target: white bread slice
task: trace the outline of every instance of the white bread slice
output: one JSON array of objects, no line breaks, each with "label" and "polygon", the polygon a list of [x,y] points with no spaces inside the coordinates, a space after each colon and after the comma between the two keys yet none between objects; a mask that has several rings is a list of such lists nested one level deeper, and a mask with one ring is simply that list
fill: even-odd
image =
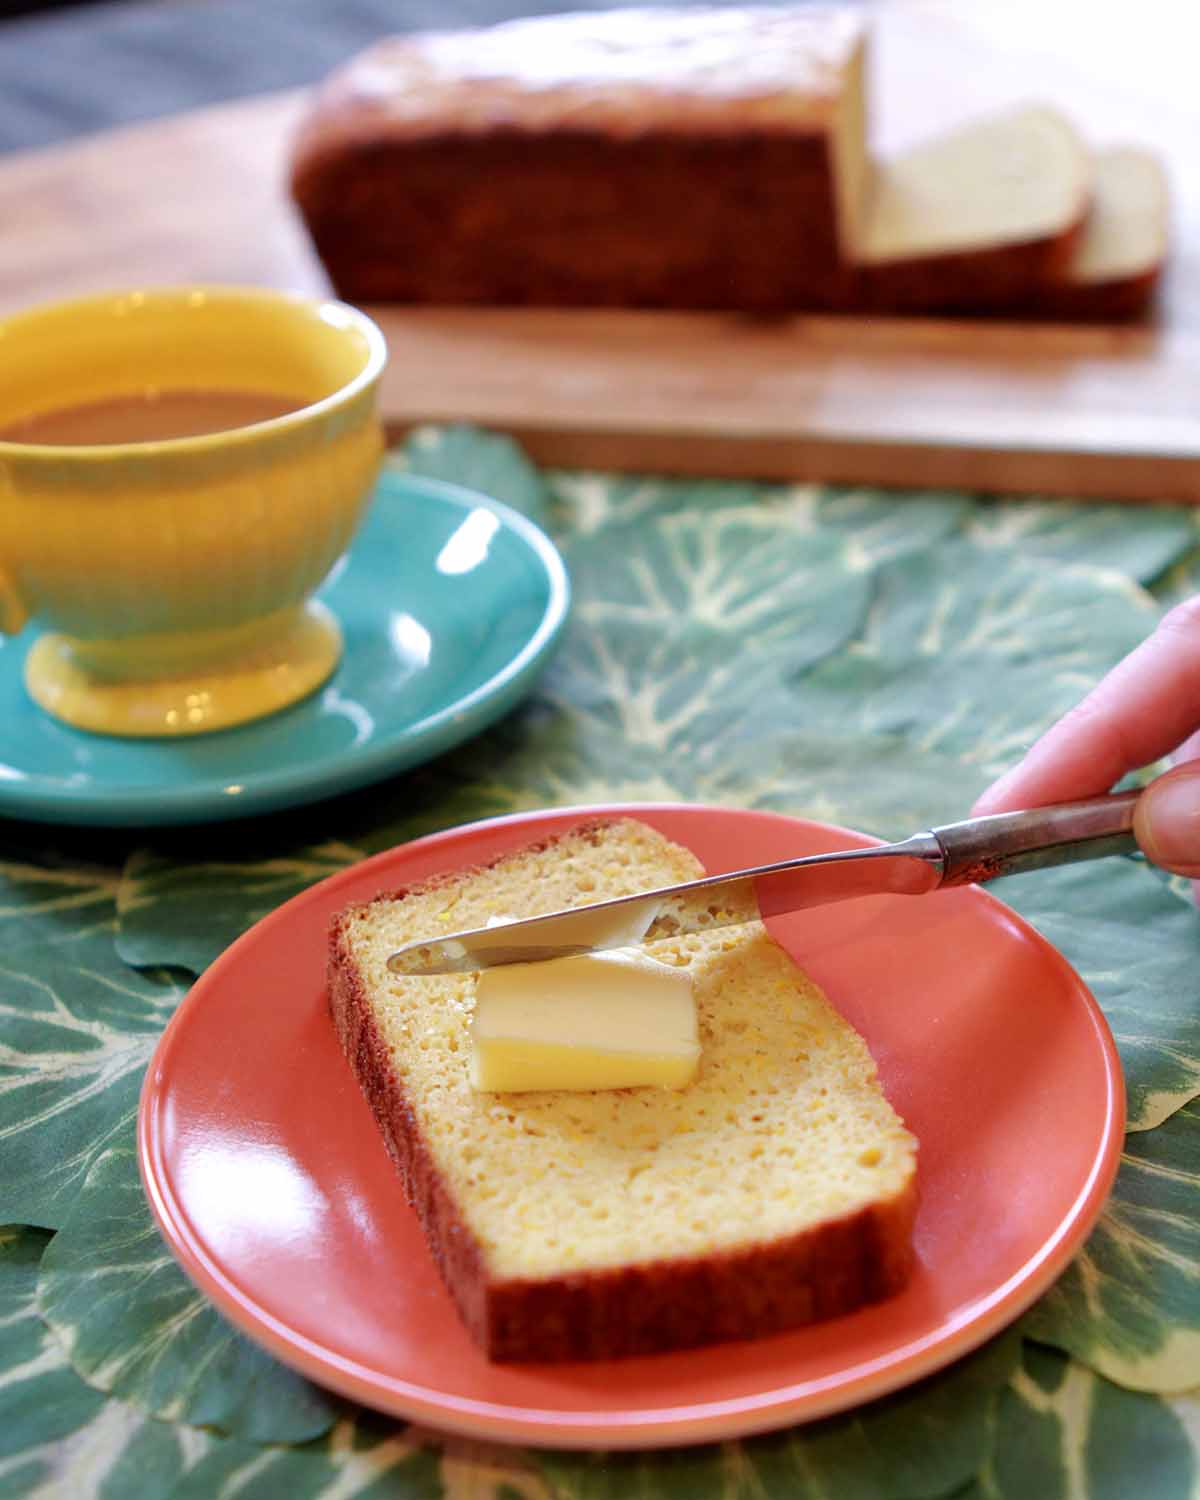
[{"label": "white bread slice", "polygon": [[1085,230],[1061,278],[1048,284],[1036,297],[1036,310],[1049,317],[1101,321],[1135,317],[1147,309],[1157,290],[1169,251],[1169,196],[1165,170],[1159,157],[1148,149],[1118,146],[1095,154],[1092,200]]},{"label": "white bread slice", "polygon": [[438,932],[484,925],[491,915],[524,916],[695,877],[703,872],[693,856],[638,820],[582,823],[556,839],[348,910],[332,926],[329,969],[330,1005],[342,1046],[375,1115],[448,1288],[473,1336],[495,1360],[540,1360],[614,1357],[771,1333],[844,1312],[900,1289],[909,1274],[916,1197],[915,1142],[883,1096],[867,1046],[758,924],[658,940],[648,950],[662,960],[691,966],[703,1049],[699,1074],[687,1088],[490,1094],[473,1091],[467,1076],[475,974],[413,979],[389,974],[385,959],[399,945]]},{"label": "white bread slice", "polygon": [[1087,149],[1075,129],[1056,110],[1030,106],[971,123],[876,164],[863,229],[854,255],[858,266],[855,300],[862,307],[887,311],[937,311],[1005,304],[1031,296],[1037,288],[1060,277],[1073,254],[1089,209],[1092,169]]}]

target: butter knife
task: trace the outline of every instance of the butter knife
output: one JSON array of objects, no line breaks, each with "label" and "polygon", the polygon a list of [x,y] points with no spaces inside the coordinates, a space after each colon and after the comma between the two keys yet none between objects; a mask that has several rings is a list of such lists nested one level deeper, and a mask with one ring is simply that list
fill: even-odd
[{"label": "butter knife", "polygon": [[921,895],[962,885],[983,883],[1001,876],[1134,851],[1133,816],[1140,792],[1129,791],[1063,804],[960,821],[921,832],[899,842],[810,856],[736,871],[524,919],[413,942],[388,957],[388,969],[403,975],[437,975],[630,946],[713,927],[741,923],[868,895],[885,894]]}]

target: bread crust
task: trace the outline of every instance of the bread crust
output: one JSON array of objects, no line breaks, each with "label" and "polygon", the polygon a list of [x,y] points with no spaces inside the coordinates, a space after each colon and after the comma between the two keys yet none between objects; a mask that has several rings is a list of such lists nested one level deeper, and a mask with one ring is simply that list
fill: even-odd
[{"label": "bread crust", "polygon": [[1045,288],[1034,304],[1034,313],[1050,320],[1080,322],[1112,322],[1133,320],[1149,314],[1159,293],[1165,266],[1165,260],[1150,269],[1134,275],[1090,282],[1070,282]]},{"label": "bread crust", "polygon": [[[339,1041],[371,1109],[440,1272],[471,1335],[493,1360],[514,1362],[611,1359],[778,1333],[848,1312],[901,1290],[913,1264],[912,1232],[918,1201],[915,1176],[897,1195],[789,1236],[697,1257],[664,1259],[534,1279],[502,1279],[491,1276],[484,1251],[458,1210],[454,1195],[438,1168],[379,1029],[347,935],[355,907],[335,918],[330,929],[328,972],[329,1003]],[[468,872],[457,871],[378,898],[377,903],[456,883]],[[523,850],[542,849],[613,820],[581,824]]]},{"label": "bread crust", "polygon": [[1002,245],[988,250],[978,249],[860,267],[855,271],[851,296],[855,305],[865,311],[901,313],[932,312],[978,313],[982,311],[1005,312],[1029,302],[1040,288],[1061,285],[1085,229],[1088,204],[1081,196],[1075,221],[1060,234]]},{"label": "bread crust", "polygon": [[780,1333],[852,1311],[901,1290],[912,1267],[911,1233],[917,1205],[915,1178],[898,1198],[767,1244],[688,1259],[662,1260],[624,1268],[589,1271],[547,1280],[499,1282],[488,1286],[485,1346],[493,1360],[587,1360],[624,1357]]},{"label": "bread crust", "polygon": [[406,1196],[421,1222],[431,1253],[470,1333],[486,1347],[487,1305],[487,1274],[481,1247],[466,1225],[431,1156],[402,1083],[390,1061],[388,1051],[372,1015],[365,988],[346,941],[345,917],[337,918],[330,933],[328,1000],[338,1039],[380,1129],[387,1150],[399,1172]]},{"label": "bread crust", "polygon": [[1163,261],[1152,268],[1126,276],[1094,281],[1074,281],[1065,277],[1005,306],[975,307],[966,310],[974,317],[1020,319],[1035,323],[1123,323],[1152,318],[1155,303],[1159,296],[1166,265]]},{"label": "bread crust", "polygon": [[339,147],[337,120],[311,132],[295,160],[290,188],[319,255],[340,295],[351,300],[417,304],[611,306],[675,309],[837,307],[847,301],[850,275],[837,247],[837,208],[828,140],[817,134],[787,135],[778,132],[647,134],[628,140],[570,128],[535,136],[505,127],[482,136],[444,135],[412,140],[383,131],[371,140],[349,135]]}]

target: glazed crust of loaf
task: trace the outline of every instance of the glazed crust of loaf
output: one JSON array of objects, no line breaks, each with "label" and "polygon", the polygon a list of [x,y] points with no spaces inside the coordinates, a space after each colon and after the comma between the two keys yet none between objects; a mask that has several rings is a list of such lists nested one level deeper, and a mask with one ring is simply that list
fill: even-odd
[{"label": "glazed crust of loaf", "polygon": [[[496,1278],[436,1164],[382,1034],[348,935],[348,912],[335,920],[330,932],[329,1001],[339,1040],[373,1113],[442,1276],[471,1335],[496,1361],[551,1361],[608,1359],[778,1333],[853,1310],[901,1290],[913,1264],[912,1233],[918,1198],[915,1175],[895,1195],[793,1234],[699,1256],[668,1258],[529,1279]],[[452,875],[376,898],[388,902],[456,883],[463,875]]]}]

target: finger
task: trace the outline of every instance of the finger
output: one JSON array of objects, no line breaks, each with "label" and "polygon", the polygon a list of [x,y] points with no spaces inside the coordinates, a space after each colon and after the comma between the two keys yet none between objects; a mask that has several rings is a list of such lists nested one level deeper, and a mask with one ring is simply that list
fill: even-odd
[{"label": "finger", "polygon": [[1200,879],[1200,759],[1195,759],[1175,767],[1150,783],[1140,798],[1135,812],[1134,832],[1147,858],[1166,869],[1193,879]]},{"label": "finger", "polygon": [[1171,757],[1173,764],[1180,764],[1188,760],[1200,759],[1200,729],[1174,751]]},{"label": "finger", "polygon": [[991,813],[1023,806],[1035,806],[1104,792],[1130,771],[1157,760],[1188,740],[1200,724],[1200,595],[1164,615],[1155,631],[1099,683],[1080,704],[1042,736],[1019,765],[994,784],[976,803],[975,813]]}]

